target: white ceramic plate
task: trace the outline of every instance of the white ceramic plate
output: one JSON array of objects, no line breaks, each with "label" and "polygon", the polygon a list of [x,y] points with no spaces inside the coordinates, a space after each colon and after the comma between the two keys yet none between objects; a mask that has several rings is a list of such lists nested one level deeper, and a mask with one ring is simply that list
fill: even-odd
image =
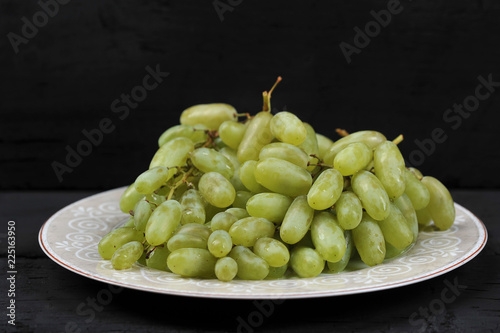
[{"label": "white ceramic plate", "polygon": [[485,246],[487,239],[487,231],[482,222],[468,210],[456,203],[456,221],[448,231],[421,231],[417,242],[410,250],[400,257],[385,262],[375,267],[357,265],[350,271],[337,274],[322,274],[314,278],[293,278],[277,280],[251,281],[236,280],[226,283],[215,280],[184,278],[174,274],[152,269],[136,263],[131,269],[119,271],[114,270],[109,261],[102,260],[97,250],[97,245],[101,238],[118,225],[127,220],[127,215],[121,212],[118,205],[119,199],[125,188],[118,188],[83,199],[64,208],[51,217],[42,227],[39,234],[39,241],[43,250],[53,261],[71,271],[89,278],[115,285],[145,291],[167,294],[198,297],[242,299],[280,299],[334,296],[369,292],[404,286],[426,280],[446,273],[466,263],[476,256]]}]

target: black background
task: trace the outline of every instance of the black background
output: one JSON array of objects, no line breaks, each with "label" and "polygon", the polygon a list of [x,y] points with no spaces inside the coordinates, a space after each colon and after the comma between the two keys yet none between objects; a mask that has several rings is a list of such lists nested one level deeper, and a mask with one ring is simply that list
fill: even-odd
[{"label": "black background", "polygon": [[[157,138],[168,127],[177,124],[181,111],[194,103],[228,102],[240,112],[258,113],[262,106],[261,92],[271,87],[279,74],[284,79],[273,95],[273,109],[291,111],[313,125],[317,132],[336,138],[335,128],[340,127],[352,132],[364,129],[378,129],[391,139],[402,133],[406,136],[400,147],[407,160],[418,147],[415,140],[429,140],[434,129],[442,128],[448,140],[438,145],[419,167],[425,174],[434,175],[451,188],[499,188],[498,170],[500,163],[498,128],[500,94],[497,90],[454,130],[443,118],[445,111],[475,93],[478,77],[492,75],[493,81],[500,82],[500,3],[492,0],[472,1],[401,1],[402,11],[398,14],[348,63],[339,46],[342,41],[354,45],[355,27],[362,29],[374,19],[370,12],[386,9],[388,1],[238,1],[220,17],[211,1],[75,1],[59,6],[59,12],[16,52],[8,38],[9,33],[22,34],[24,16],[30,21],[41,8],[36,2],[5,0],[0,5],[2,35],[0,39],[1,189],[107,189],[128,184],[147,167],[157,147]],[[102,142],[59,182],[52,166],[54,161],[65,164],[67,146],[74,148],[85,138],[81,131],[96,129],[103,118],[110,118],[116,130],[103,136]],[[111,103],[142,83],[147,67],[157,66],[170,75],[121,121],[111,109]]]}]

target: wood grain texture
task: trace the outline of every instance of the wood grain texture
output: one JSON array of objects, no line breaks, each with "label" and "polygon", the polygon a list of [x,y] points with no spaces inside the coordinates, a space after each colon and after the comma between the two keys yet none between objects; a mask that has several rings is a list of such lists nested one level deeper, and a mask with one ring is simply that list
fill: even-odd
[{"label": "wood grain texture", "polygon": [[[384,291],[346,296],[284,301],[281,305],[266,301],[214,300],[161,295],[126,289],[114,293],[108,304],[89,312],[88,302],[101,296],[110,286],[86,278],[65,270],[46,257],[38,246],[37,233],[43,222],[59,209],[76,200],[88,196],[90,192],[2,192],[0,198],[4,208],[0,212],[0,221],[15,220],[19,231],[17,238],[17,284],[16,303],[17,307],[16,330],[5,326],[5,320],[0,324],[0,328],[6,327],[8,332],[65,332],[67,323],[74,323],[77,332],[234,332],[238,331],[271,332],[416,332],[422,327],[428,332],[495,332],[499,330],[500,306],[500,269],[498,262],[500,255],[500,228],[497,222],[500,211],[499,205],[500,191],[452,191],[455,201],[470,210],[480,218],[488,229],[489,239],[485,248],[476,258],[463,266],[444,275],[412,285]],[[468,287],[460,289],[460,294],[438,314],[420,322],[410,322],[411,314],[420,312],[420,308],[429,308],[447,286],[446,282],[455,282]],[[6,296],[1,296],[0,307],[5,310]],[[5,257],[5,243],[2,237],[0,252]],[[240,327],[242,321],[256,324],[246,328]],[[0,269],[6,271],[6,262],[2,259]],[[33,203],[33,208],[27,208],[25,202]],[[3,278],[1,287],[4,291],[6,284]]]},{"label": "wood grain texture", "polygon": [[[478,76],[492,74],[495,81],[500,81],[500,46],[498,39],[500,4],[494,1],[401,1],[403,11],[391,18],[391,22],[347,63],[339,47],[340,42],[354,43],[355,27],[363,28],[374,18],[369,12],[387,9],[387,1],[325,2],[244,1],[226,13],[221,23],[212,2],[159,0],[132,2],[105,0],[97,2],[69,2],[26,44],[19,45],[19,53],[15,53],[7,37],[8,32],[20,34],[23,25],[22,16],[31,19],[40,9],[38,4],[7,0],[0,5],[3,15],[0,24],[5,35],[0,40],[0,85],[1,99],[0,146],[0,172],[12,177],[2,177],[0,189],[103,189],[127,184],[146,168],[155,150],[157,137],[167,128],[177,123],[181,111],[192,104],[221,101],[235,105],[239,111],[255,113],[261,109],[261,91],[269,89],[278,74],[285,79],[273,96],[275,110],[288,109],[313,125],[318,132],[335,137],[334,130],[338,126],[348,130],[377,129],[392,138],[403,132],[406,138],[401,147],[407,160],[418,147],[414,140],[428,139],[435,128],[443,128],[448,139],[437,147],[421,167],[424,173],[436,176],[455,188],[500,187],[500,177],[491,177],[500,163],[499,139],[496,135],[500,94],[494,93],[455,130],[442,118],[445,111],[474,93]],[[102,118],[110,118],[116,127],[71,173],[65,173],[60,183],[51,166],[52,161],[64,163],[67,145],[75,149],[84,138],[82,131],[96,128]],[[171,74],[122,120],[110,110],[112,102],[142,83],[146,66],[157,65]]]}]

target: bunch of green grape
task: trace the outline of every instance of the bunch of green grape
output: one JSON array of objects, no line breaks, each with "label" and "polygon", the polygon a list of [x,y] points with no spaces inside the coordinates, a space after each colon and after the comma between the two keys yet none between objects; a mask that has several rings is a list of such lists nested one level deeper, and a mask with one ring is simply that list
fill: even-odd
[{"label": "bunch of green grape", "polygon": [[114,269],[129,269],[135,262],[186,277],[217,278],[222,281],[230,281],[236,277],[246,280],[276,279],[292,274],[302,277],[314,277],[323,272],[337,273],[343,271],[351,259],[358,256],[366,265],[373,266],[407,251],[417,239],[420,225],[425,226],[433,222],[438,229],[446,230],[454,223],[455,215],[453,199],[444,185],[433,177],[425,177],[415,168],[407,168],[397,145],[403,137],[390,141],[381,133],[374,131],[361,131],[350,134],[338,131],[343,137],[335,142],[320,134],[289,111],[271,113],[270,98],[272,90],[263,93],[264,103],[262,111],[253,116],[239,114],[229,104],[206,104],[193,106],[181,112],[180,125],[169,128],[159,137],[159,147],[148,168],[125,191],[120,200],[121,211],[131,214],[129,220],[121,227],[110,232],[99,242],[98,249],[103,259],[110,259]]}]

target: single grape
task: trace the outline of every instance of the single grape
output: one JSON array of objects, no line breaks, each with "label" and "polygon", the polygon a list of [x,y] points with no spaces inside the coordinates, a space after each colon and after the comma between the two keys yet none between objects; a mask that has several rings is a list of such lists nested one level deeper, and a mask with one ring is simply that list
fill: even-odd
[{"label": "single grape", "polygon": [[324,160],[325,156],[330,149],[334,142],[329,138],[321,134],[317,133],[316,132],[316,137],[318,145],[318,151],[319,149],[318,157],[323,160]]},{"label": "single grape", "polygon": [[152,211],[151,206],[147,201],[141,200],[136,205],[134,209],[134,227],[138,230],[142,232],[144,232],[148,221],[150,216],[151,216]]},{"label": "single grape", "polygon": [[455,218],[455,209],[453,200],[449,191],[440,181],[433,177],[429,176],[422,177],[422,183],[428,188],[430,195],[430,200],[428,206],[426,207],[435,225],[441,230],[446,230],[450,228],[454,222]]},{"label": "single grape", "polygon": [[405,161],[396,144],[391,141],[386,141],[376,147],[373,155],[375,174],[379,179],[391,199],[397,198],[403,194],[405,190],[405,179],[404,175],[405,167]]},{"label": "single grape", "polygon": [[266,158],[272,157],[288,161],[296,165],[305,169],[308,167],[307,165],[309,158],[305,152],[300,148],[291,144],[280,142],[273,142],[263,147],[259,155],[259,160],[262,160]]},{"label": "single grape", "polygon": [[303,143],[298,146],[308,155],[308,162],[311,164],[306,169],[311,172],[316,169],[315,165],[319,161],[313,156],[318,156],[319,152],[319,148],[316,134],[312,126],[307,123],[303,123],[306,129],[307,134],[306,138]]},{"label": "single grape", "polygon": [[168,269],[167,263],[167,259],[171,252],[167,247],[168,246],[158,246],[154,248],[154,249],[149,255],[146,259],[146,265],[149,267],[157,269],[164,271],[170,271],[170,269]]},{"label": "single grape", "polygon": [[352,253],[354,245],[353,246],[352,234],[351,230],[346,230],[345,232],[344,230],[344,235],[346,246],[345,252],[344,255],[340,261],[336,262],[327,262],[328,270],[332,273],[339,273],[345,270],[350,260]]},{"label": "single grape", "polygon": [[381,229],[378,223],[372,217],[365,213],[364,212],[362,220],[358,226],[352,230],[352,233],[354,244],[363,262],[369,266],[374,266],[383,262],[386,253],[385,240]]},{"label": "single grape", "polygon": [[250,216],[246,209],[242,208],[233,207],[225,210],[225,212],[237,217],[237,219],[241,219]]},{"label": "single grape", "polygon": [[281,224],[286,213],[288,209],[292,202],[292,200],[290,197],[277,193],[260,193],[253,196],[247,201],[246,208],[247,212],[252,216],[257,217],[262,217],[268,220],[277,224]]},{"label": "single grape", "polygon": [[262,111],[253,117],[248,125],[237,151],[238,160],[242,163],[251,160],[258,160],[261,149],[273,140],[273,136],[270,129],[270,123],[273,116],[270,112]]},{"label": "single grape", "polygon": [[385,219],[389,213],[389,198],[382,184],[378,178],[370,172],[364,170],[360,170],[351,178],[351,183],[353,191],[360,199],[363,207],[370,216],[379,221]]},{"label": "single grape", "polygon": [[258,162],[255,168],[255,178],[257,182],[266,188],[274,192],[293,197],[307,194],[312,184],[312,178],[310,173],[302,168],[294,164],[287,161],[275,158],[267,158]]},{"label": "single grape", "polygon": [[255,243],[253,247],[253,252],[263,259],[268,263],[270,267],[281,267],[287,264],[289,260],[290,256],[288,249],[281,241],[268,237],[263,237],[258,239]]},{"label": "single grape", "polygon": [[225,257],[231,250],[233,245],[231,237],[227,231],[223,230],[217,230],[212,233],[208,239],[208,249],[212,255],[218,258]]},{"label": "single grape", "polygon": [[241,142],[245,134],[247,127],[246,125],[238,122],[230,121],[224,121],[220,126],[218,130],[220,137],[225,144],[229,147],[233,149],[237,149]]},{"label": "single grape", "polygon": [[159,138],[158,143],[159,147],[160,147],[167,142],[179,137],[184,137],[190,139],[194,144],[201,143],[206,141],[208,137],[208,129],[205,125],[198,124],[194,126],[183,124],[172,127],[166,130]]},{"label": "single grape", "polygon": [[373,149],[379,145],[387,140],[385,136],[379,132],[373,131],[360,131],[358,132],[352,133],[334,142],[329,151],[325,154],[324,160],[326,164],[333,165],[334,159],[338,153],[350,144],[357,142],[361,142],[367,145],[371,149]]},{"label": "single grape", "polygon": [[130,212],[129,211],[133,210],[136,203],[144,197],[144,195],[138,192],[135,188],[135,184],[133,182],[123,193],[120,199],[119,205],[121,211],[128,214]]},{"label": "single grape", "polygon": [[311,225],[311,237],[316,251],[321,255],[324,260],[331,262],[338,262],[343,258],[346,248],[346,242],[344,236],[344,232],[340,226],[336,218],[332,213],[326,211],[316,214]]},{"label": "single grape", "polygon": [[320,174],[312,185],[307,195],[307,200],[310,206],[316,210],[324,210],[334,205],[339,198],[343,191],[344,179],[340,172],[335,169],[326,169]]},{"label": "single grape", "polygon": [[319,253],[314,249],[302,246],[295,246],[291,252],[290,263],[291,267],[299,277],[304,278],[308,278],[318,276],[323,270],[325,266],[325,262]]},{"label": "single grape", "polygon": [[350,230],[355,228],[360,223],[362,216],[363,210],[361,202],[357,195],[350,191],[344,191],[339,198],[335,204],[335,210],[337,214],[338,221],[341,227],[345,230]]},{"label": "single grape", "polygon": [[235,260],[238,266],[238,270],[237,275],[240,279],[247,280],[262,280],[268,276],[269,272],[269,266],[266,261],[255,254],[248,248],[240,245],[234,246],[229,255],[233,259]]},{"label": "single grape", "polygon": [[206,249],[194,248],[182,248],[172,252],[168,257],[167,264],[169,269],[174,273],[182,276],[191,277],[211,278],[215,274],[214,270],[217,259]]},{"label": "single grape", "polygon": [[163,166],[159,166],[148,170],[139,175],[134,182],[137,192],[144,194],[149,194],[160,188],[167,180],[169,176],[169,169]]},{"label": "single grape", "polygon": [[237,121],[237,113],[235,108],[228,104],[222,103],[212,103],[210,104],[201,104],[192,106],[186,109],[181,113],[180,122],[181,124],[185,124],[193,126],[199,124],[201,124],[207,127],[211,130],[217,130],[222,123],[226,121]]},{"label": "single grape", "polygon": [[111,259],[111,261],[113,268],[118,270],[130,268],[143,254],[143,245],[138,241],[132,241],[123,245],[118,249],[114,253]]},{"label": "single grape", "polygon": [[204,224],[206,220],[206,216],[205,205],[203,199],[201,195],[197,190],[193,189],[189,189],[184,193],[180,199],[180,203],[182,210],[181,224],[186,224],[193,223]]},{"label": "single grape", "polygon": [[212,219],[211,224],[211,229],[212,231],[221,230],[229,231],[230,228],[239,218],[227,212],[220,212],[215,215]]},{"label": "single grape", "polygon": [[229,159],[219,152],[213,149],[205,148],[199,148],[194,150],[191,154],[191,161],[196,168],[205,173],[212,172],[217,172],[222,175],[230,181],[234,174],[234,170],[233,163]]},{"label": "single grape", "polygon": [[279,140],[286,143],[292,144],[296,146],[304,142],[306,138],[307,132],[305,127],[300,119],[292,113],[284,111],[275,114],[270,123],[271,133]]},{"label": "single grape", "polygon": [[271,222],[264,218],[252,217],[248,217],[239,220],[234,223],[230,228],[228,232],[231,237],[234,244],[237,245],[241,245],[249,247],[253,246],[258,239],[262,237],[273,237],[275,229],[275,225]]},{"label": "single grape", "polygon": [[150,169],[154,168],[158,166],[162,166],[170,168],[168,174],[166,181],[171,178],[177,171],[177,168],[173,167],[180,167],[185,166],[190,152],[194,151],[194,145],[192,141],[187,138],[181,137],[169,141],[160,147],[153,157],[150,164]]},{"label": "single grape", "polygon": [[179,226],[181,219],[182,209],[180,204],[174,200],[167,200],[155,209],[147,223],[145,231],[145,236],[148,243],[153,246],[160,245],[168,241],[177,227]]},{"label": "single grape", "polygon": [[385,220],[378,221],[379,226],[382,231],[385,241],[392,245],[397,249],[402,250],[409,246],[413,241],[413,234],[409,227],[407,222],[404,216],[399,209],[394,203],[390,203],[389,210],[389,214]]},{"label": "single grape", "polygon": [[305,195],[296,197],[290,206],[284,218],[280,228],[280,237],[285,243],[294,244],[300,241],[306,234],[312,222],[314,214],[314,209],[309,206]]},{"label": "single grape", "polygon": [[348,145],[343,149],[335,156],[333,164],[334,168],[340,171],[343,176],[349,176],[354,174],[358,171],[365,168],[372,160],[373,156],[373,152],[367,145],[362,142],[356,142]]},{"label": "single grape", "polygon": [[228,282],[234,279],[234,278],[237,274],[238,270],[238,265],[236,261],[232,258],[230,257],[224,257],[219,259],[218,259],[215,266],[215,274],[217,278],[221,281]]},{"label": "single grape", "polygon": [[230,206],[234,201],[236,193],[235,189],[232,185],[225,177],[220,174],[216,172],[208,172],[203,175],[200,179],[198,187],[201,194],[206,201],[212,205],[219,208],[224,208]]},{"label": "single grape", "polygon": [[253,195],[251,192],[245,191],[237,191],[235,197],[235,199],[232,205],[233,207],[237,208],[246,209],[246,204],[248,201]]}]

